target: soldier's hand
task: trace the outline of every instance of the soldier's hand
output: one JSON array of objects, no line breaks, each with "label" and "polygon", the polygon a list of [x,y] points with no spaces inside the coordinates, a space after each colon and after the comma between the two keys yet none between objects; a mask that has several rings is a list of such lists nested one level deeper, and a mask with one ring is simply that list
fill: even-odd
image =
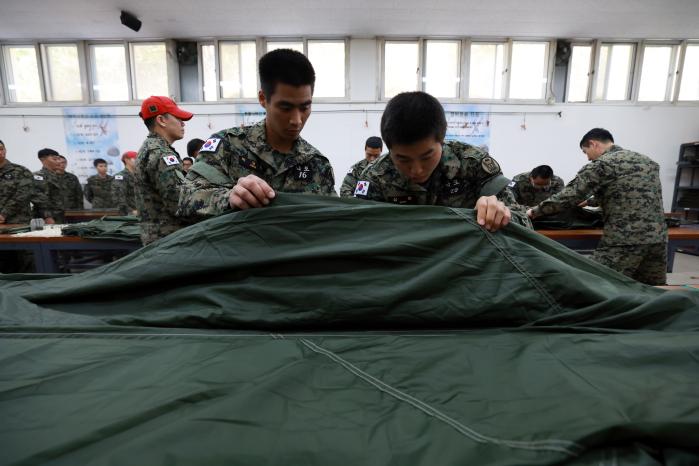
[{"label": "soldier's hand", "polygon": [[4,216],[2,215],[0,215],[0,224],[5,223],[5,219],[6,220]]},{"label": "soldier's hand", "polygon": [[477,221],[479,225],[484,226],[489,231],[494,232],[510,223],[511,215],[510,209],[502,202],[498,200],[496,196],[481,196],[476,203],[475,208],[477,212]]},{"label": "soldier's hand", "polygon": [[48,217],[44,219],[45,224],[55,224],[55,220],[51,217]]},{"label": "soldier's hand", "polygon": [[528,209],[526,212],[526,215],[531,219],[533,219],[534,218],[534,214],[532,209]]},{"label": "soldier's hand", "polygon": [[585,200],[581,202],[578,205],[578,207],[587,207],[588,205],[588,200]]},{"label": "soldier's hand", "polygon": [[250,208],[258,208],[268,205],[275,196],[274,190],[262,179],[254,175],[249,175],[239,179],[237,183],[229,193],[229,203],[232,208],[237,208],[242,210]]}]

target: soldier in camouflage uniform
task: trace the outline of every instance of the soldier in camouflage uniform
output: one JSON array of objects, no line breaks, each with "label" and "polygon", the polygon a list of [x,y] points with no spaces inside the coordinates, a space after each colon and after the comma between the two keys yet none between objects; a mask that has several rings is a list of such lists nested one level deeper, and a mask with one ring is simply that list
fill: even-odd
[{"label": "soldier in camouflage uniform", "polygon": [[88,177],[84,193],[85,197],[91,204],[93,209],[108,208],[113,208],[115,205],[111,196],[113,177],[107,174],[107,163],[104,159],[98,158],[92,162],[97,171],[96,175]]},{"label": "soldier in camouflage uniform", "polygon": [[666,277],[668,234],[664,214],[658,164],[646,156],[616,146],[610,132],[598,127],[586,133],[579,145],[590,161],[562,191],[527,212],[533,219],[541,215],[549,215],[575,206],[593,193],[603,209],[604,227],[603,236],[593,256],[594,260],[639,281],[651,285],[664,285]]},{"label": "soldier in camouflage uniform", "polygon": [[125,168],[121,171],[115,174],[112,184],[112,198],[116,207],[117,207],[122,215],[138,215],[136,204],[134,171],[135,169],[135,161],[138,155],[136,151],[128,151],[123,154],[121,159],[124,164]]},{"label": "soldier in camouflage uniform", "polygon": [[33,172],[34,182],[34,187],[32,197],[32,201],[34,209],[33,217],[38,218],[43,218],[47,224],[64,223],[64,211],[63,198],[61,192],[61,187],[56,174],[56,170],[60,162],[60,158],[59,153],[52,149],[46,148],[38,151],[38,156],[43,166],[41,170]]},{"label": "soldier in camouflage uniform", "polygon": [[29,223],[31,216],[30,202],[33,190],[33,186],[34,182],[32,173],[26,168],[20,165],[12,163],[6,159],[6,149],[4,143],[0,140],[0,224],[24,224]]},{"label": "soldier in camouflage uniform", "polygon": [[316,149],[300,137],[300,133],[310,113],[315,75],[311,64],[303,54],[287,49],[280,49],[268,53],[259,60],[259,72],[262,89],[258,94],[259,103],[266,109],[266,118],[258,123],[248,127],[227,129],[214,134],[202,147],[196,162],[188,174],[181,193],[179,215],[201,219],[222,214],[235,208],[242,209],[261,207],[269,204],[276,191],[295,192],[335,196],[333,171],[329,161]]},{"label": "soldier in camouflage uniform", "polygon": [[190,120],[194,114],[180,109],[173,100],[162,96],[151,96],[143,101],[139,115],[150,132],[138,153],[134,174],[135,178],[136,205],[141,217],[141,239],[145,245],[174,232],[187,225],[182,219],[174,217],[177,210],[180,191],[184,178],[181,167],[181,159],[171,144],[184,137],[184,121]]},{"label": "soldier in camouflage uniform", "polygon": [[67,160],[64,156],[60,155],[60,162],[56,170],[57,179],[59,184],[64,207],[66,209],[83,209],[83,191],[78,177],[72,173],[66,172]]},{"label": "soldier in camouflage uniform", "polygon": [[380,137],[373,136],[368,138],[365,144],[365,158],[351,166],[351,167],[344,179],[340,191],[340,197],[353,197],[355,188],[360,175],[368,165],[376,160],[381,154],[383,147],[383,143]]},{"label": "soldier in camouflage uniform", "polygon": [[518,204],[525,206],[535,206],[546,199],[562,190],[565,184],[561,178],[554,175],[550,166],[546,165],[542,165],[534,168],[531,172],[518,174],[513,179],[509,186],[513,193]]},{"label": "soldier in camouflage uniform", "polygon": [[368,167],[361,175],[354,192],[356,197],[370,200],[400,204],[435,205],[476,209],[477,222],[490,231],[495,231],[512,221],[531,228],[531,224],[522,206],[517,205],[497,162],[485,152],[475,147],[455,141],[444,142],[447,125],[442,105],[433,97],[423,92],[411,92],[397,95],[387,105],[381,120],[381,133],[389,151]]}]

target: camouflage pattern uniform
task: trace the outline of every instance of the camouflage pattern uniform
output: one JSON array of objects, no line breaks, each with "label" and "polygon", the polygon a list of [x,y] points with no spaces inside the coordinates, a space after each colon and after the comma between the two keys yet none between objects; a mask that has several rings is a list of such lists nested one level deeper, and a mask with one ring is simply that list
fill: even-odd
[{"label": "camouflage pattern uniform", "polygon": [[26,168],[20,165],[5,160],[4,164],[0,169],[0,213],[5,219],[5,224],[22,224],[29,223],[31,216],[30,201],[32,196],[34,181],[32,173]]},{"label": "camouflage pattern uniform", "polygon": [[79,180],[77,176],[68,172],[61,174],[56,174],[60,188],[61,195],[65,209],[83,209],[84,206],[83,201],[83,191]]},{"label": "camouflage pattern uniform", "polygon": [[202,146],[196,162],[187,175],[180,198],[178,215],[202,218],[217,216],[232,210],[229,204],[229,193],[240,178],[252,174],[266,181],[277,192],[291,192],[335,196],[333,171],[329,161],[321,153],[302,138],[297,139],[289,153],[281,153],[273,149],[266,141],[265,119],[257,124],[243,128],[237,127],[221,131],[215,134]]},{"label": "camouflage pattern uniform", "polygon": [[[531,228],[531,223],[526,215],[526,210],[515,202],[513,194],[507,187],[509,180],[503,176],[498,163],[485,152],[476,147],[456,141],[448,141],[443,144],[442,157],[427,183],[423,185],[415,184],[403,177],[395,167],[389,153],[383,155],[372,164],[367,167],[361,175],[356,187],[356,197],[371,200],[399,204],[432,205],[467,208],[474,208],[477,201],[481,196],[496,195],[498,199],[511,209],[512,222]],[[359,194],[362,190],[367,194]]]},{"label": "camouflage pattern uniform", "polygon": [[364,159],[351,166],[351,167],[344,179],[340,191],[340,197],[353,197],[354,193],[359,177],[364,170],[369,164],[369,161],[366,159]]},{"label": "camouflage pattern uniform", "polygon": [[126,168],[116,174],[115,175],[112,184],[112,198],[116,207],[117,207],[122,215],[129,215],[135,210],[137,210],[136,201],[134,175]]},{"label": "camouflage pattern uniform", "polygon": [[112,199],[111,192],[111,188],[113,180],[113,176],[106,175],[104,179],[98,176],[100,175],[93,175],[88,178],[84,193],[85,197],[92,205],[92,209],[105,208],[113,208],[115,205]]},{"label": "camouflage pattern uniform", "polygon": [[574,206],[593,194],[603,209],[604,229],[601,241],[593,256],[594,260],[641,282],[653,285],[665,284],[668,239],[663,207],[658,163],[643,155],[614,145],[596,160],[585,165],[563,191],[543,202],[533,209],[534,216],[549,215]]},{"label": "camouflage pattern uniform", "polygon": [[564,188],[565,184],[561,178],[555,175],[551,179],[551,183],[549,187],[544,189],[534,187],[531,182],[530,177],[530,172],[526,172],[515,176],[509,186],[513,193],[518,204],[525,206],[535,206],[547,199],[552,195],[560,192]]},{"label": "camouflage pattern uniform", "polygon": [[179,155],[161,135],[150,133],[140,149],[136,160],[134,178],[137,208],[141,217],[141,238],[144,245],[166,236],[186,226],[185,222],[175,216],[177,209],[180,191],[184,178],[181,168],[181,160]]},{"label": "camouflage pattern uniform", "polygon": [[40,171],[33,172],[34,182],[34,190],[32,200],[34,207],[34,217],[39,218],[53,218],[56,223],[64,223],[64,212],[63,199],[60,186],[57,175],[53,172],[43,167]]}]

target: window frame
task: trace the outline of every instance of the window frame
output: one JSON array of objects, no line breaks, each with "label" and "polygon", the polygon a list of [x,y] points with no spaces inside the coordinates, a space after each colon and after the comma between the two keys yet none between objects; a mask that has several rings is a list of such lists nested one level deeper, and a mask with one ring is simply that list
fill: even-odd
[{"label": "window frame", "polygon": [[[596,50],[595,41],[571,40],[570,42],[571,52],[570,59],[567,65],[565,95],[563,101],[558,103],[565,104],[587,104],[591,103],[592,97],[592,85],[595,72],[594,65],[596,61]],[[571,81],[572,69],[571,63],[574,46],[590,46],[590,59],[588,65],[588,74],[587,72],[588,79],[586,97],[584,101],[570,101],[568,100]],[[555,59],[555,52],[554,54],[554,61]]]},{"label": "window frame", "polygon": [[695,100],[679,100],[680,89],[682,82],[684,71],[684,67],[687,48],[690,46],[695,46],[699,47],[699,40],[683,40],[680,47],[678,60],[677,63],[677,76],[674,95],[672,103],[681,106],[694,106],[699,105],[699,97]]},{"label": "window frame", "polygon": [[[0,61],[2,64],[0,71],[2,71],[2,81],[3,91],[7,106],[25,107],[38,106],[47,106],[45,85],[43,77],[43,70],[41,52],[38,41],[18,41],[16,42],[4,42],[0,43]],[[41,100],[37,102],[18,102],[11,99],[12,92],[9,87],[9,76],[12,71],[11,64],[8,64],[6,47],[33,47],[35,50]]]},{"label": "window frame", "polygon": [[[675,95],[679,95],[679,89],[678,85],[679,77],[679,56],[683,48],[682,41],[676,41],[644,40],[639,42],[640,52],[637,56],[638,63],[638,76],[632,85],[634,86],[633,101],[637,103],[657,105],[668,104],[675,102]],[[666,85],[664,99],[659,101],[655,100],[640,100],[639,98],[646,47],[664,47],[668,46],[672,47],[667,73]],[[676,92],[673,91],[673,83],[676,88]]]},{"label": "window frame", "polygon": [[[462,78],[465,82],[464,90],[461,101],[475,104],[484,103],[502,103],[507,102],[507,98],[509,91],[509,80],[510,52],[509,39],[503,38],[474,38],[466,40],[468,46],[464,58],[466,65]],[[502,97],[498,99],[478,98],[471,98],[470,93],[471,50],[472,44],[497,45],[503,45],[503,65],[501,91]]]},{"label": "window frame", "polygon": [[385,89],[386,80],[385,71],[385,51],[387,43],[416,43],[418,51],[418,69],[416,73],[416,90],[423,90],[422,80],[424,65],[423,45],[424,39],[416,37],[391,37],[378,39],[376,40],[380,42],[378,57],[380,66],[379,95],[379,100],[385,102],[389,101],[390,97],[386,98]]},{"label": "window frame", "polygon": [[462,89],[464,57],[464,39],[453,37],[425,37],[421,39],[421,48],[419,52],[420,57],[418,62],[420,67],[419,80],[419,90],[425,92],[426,87],[425,82],[426,77],[427,51],[428,42],[456,42],[458,45],[457,68],[457,77],[458,81],[455,85],[456,97],[437,97],[440,101],[450,103],[458,103],[462,98]]},{"label": "window frame", "polygon": [[138,98],[137,93],[136,65],[135,61],[134,46],[141,45],[150,45],[163,44],[165,47],[165,59],[168,87],[166,95],[176,101],[179,101],[180,92],[179,87],[179,72],[177,65],[173,65],[173,60],[176,64],[176,59],[171,58],[177,56],[174,40],[141,40],[137,41],[127,41],[128,48],[127,52],[128,62],[127,70],[130,75],[130,95],[131,101],[137,103],[143,100]]},{"label": "window frame", "polygon": [[[89,99],[90,103],[98,105],[108,105],[112,106],[123,105],[131,105],[137,102],[134,98],[129,41],[118,41],[110,40],[112,41],[88,41],[86,44],[86,61],[89,74]],[[96,83],[95,78],[95,65],[91,51],[91,46],[110,45],[116,45],[122,45],[124,49],[128,98],[128,100],[108,101],[100,101],[95,98],[96,94],[94,87]]]},{"label": "window frame", "polygon": [[[595,104],[624,105],[631,105],[636,104],[636,82],[640,80],[640,70],[638,57],[640,50],[640,42],[632,40],[598,39],[594,41],[595,45],[594,52],[593,81],[590,88],[590,98],[589,103]],[[599,78],[599,71],[602,45],[632,45],[634,48],[631,57],[632,62],[629,68],[629,72],[626,98],[622,100],[609,100],[606,98],[608,90],[608,72],[605,78],[604,97],[601,99],[595,99],[595,92]]]},{"label": "window frame", "polygon": [[[45,91],[45,104],[69,105],[74,104],[88,104],[90,101],[88,96],[87,89],[89,87],[86,66],[85,45],[84,41],[43,41],[38,44],[41,52],[40,60],[42,64],[42,80]],[[78,63],[80,72],[81,100],[65,101],[52,100],[51,82],[48,56],[45,52],[47,46],[54,46],[57,45],[75,45],[78,53]]]},{"label": "window frame", "polygon": [[[254,103],[258,102],[257,94],[253,97],[223,98],[222,88],[221,84],[222,78],[222,72],[220,58],[220,43],[235,43],[239,44],[245,42],[254,42],[256,48],[256,66],[255,70],[256,80],[258,91],[260,87],[259,72],[257,67],[257,63],[264,53],[261,53],[261,49],[264,45],[262,38],[239,37],[237,38],[220,38],[209,41],[201,41],[206,43],[215,45],[215,55],[217,99],[216,101],[202,101],[202,103],[209,104],[217,102],[223,102]],[[243,63],[241,61],[242,56],[239,56],[239,66]],[[203,86],[203,73],[200,77]],[[203,87],[201,90],[203,100]],[[201,54],[199,58],[201,63]]]},{"label": "window frame", "polygon": [[[505,93],[504,102],[523,104],[532,104],[547,103],[552,94],[553,76],[555,65],[555,54],[557,46],[557,40],[529,38],[524,39],[510,38],[508,41],[507,66],[506,70],[507,80],[506,95]],[[546,68],[544,75],[546,79],[544,87],[543,97],[539,99],[529,99],[513,98],[510,96],[512,75],[512,59],[515,43],[546,43],[546,56],[544,61]]]}]

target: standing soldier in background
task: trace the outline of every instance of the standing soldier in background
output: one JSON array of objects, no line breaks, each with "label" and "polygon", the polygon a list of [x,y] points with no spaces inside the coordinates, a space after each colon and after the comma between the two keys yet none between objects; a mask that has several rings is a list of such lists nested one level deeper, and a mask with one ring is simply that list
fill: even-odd
[{"label": "standing soldier in background", "polygon": [[200,139],[196,138],[191,140],[187,144],[187,156],[191,158],[195,162],[198,155],[205,141]]},{"label": "standing soldier in background", "polygon": [[31,216],[30,202],[33,191],[33,186],[34,182],[32,173],[26,168],[20,165],[12,163],[6,158],[6,148],[3,142],[0,140],[0,224],[26,224],[30,222]]},{"label": "standing soldier in background", "polygon": [[553,214],[576,206],[593,194],[602,207],[604,224],[603,236],[591,259],[648,285],[664,285],[666,280],[668,234],[664,216],[661,185],[658,164],[646,156],[617,146],[610,132],[601,128],[594,128],[584,135],[579,145],[590,161],[563,190],[526,212],[533,219],[545,215]]},{"label": "standing soldier in background", "polygon": [[111,208],[115,205],[111,196],[111,190],[113,178],[107,174],[107,162],[103,159],[99,158],[94,160],[93,164],[97,171],[96,175],[88,177],[85,189],[85,197],[92,205],[92,209],[105,208]]},{"label": "standing soldier in background", "polygon": [[138,155],[136,151],[128,151],[123,154],[121,159],[125,168],[121,171],[115,174],[112,184],[112,199],[115,205],[119,210],[120,214],[125,215],[137,215],[136,200],[134,183],[134,179],[135,162]]},{"label": "standing soldier in background", "polygon": [[194,114],[181,110],[171,98],[160,96],[151,96],[143,101],[140,114],[149,133],[138,153],[135,170],[136,205],[141,217],[141,239],[145,245],[174,232],[186,225],[183,220],[175,217],[181,186],[184,180],[180,156],[171,145],[184,137],[184,121],[190,120]]},{"label": "standing soldier in background", "polygon": [[551,167],[547,165],[542,165],[534,168],[531,172],[518,174],[513,179],[509,186],[514,194],[516,202],[524,206],[535,206],[551,196],[563,190],[565,184],[561,178],[554,175]]},{"label": "standing soldier in background", "polygon": [[64,211],[62,194],[56,171],[60,162],[60,157],[57,151],[47,148],[38,151],[38,157],[42,164],[43,168],[33,173],[34,181],[34,190],[32,200],[34,207],[33,217],[38,218],[43,218],[46,224],[64,223]]},{"label": "standing soldier in background", "polygon": [[383,142],[381,138],[373,135],[366,140],[364,151],[365,151],[365,158],[353,165],[352,166],[344,179],[340,191],[340,197],[353,197],[359,176],[366,167],[380,156],[383,148]]},{"label": "standing soldier in background", "polygon": [[62,197],[64,209],[83,209],[83,192],[78,177],[72,173],[66,172],[67,162],[66,157],[59,155],[60,161],[57,166],[56,173]]}]

